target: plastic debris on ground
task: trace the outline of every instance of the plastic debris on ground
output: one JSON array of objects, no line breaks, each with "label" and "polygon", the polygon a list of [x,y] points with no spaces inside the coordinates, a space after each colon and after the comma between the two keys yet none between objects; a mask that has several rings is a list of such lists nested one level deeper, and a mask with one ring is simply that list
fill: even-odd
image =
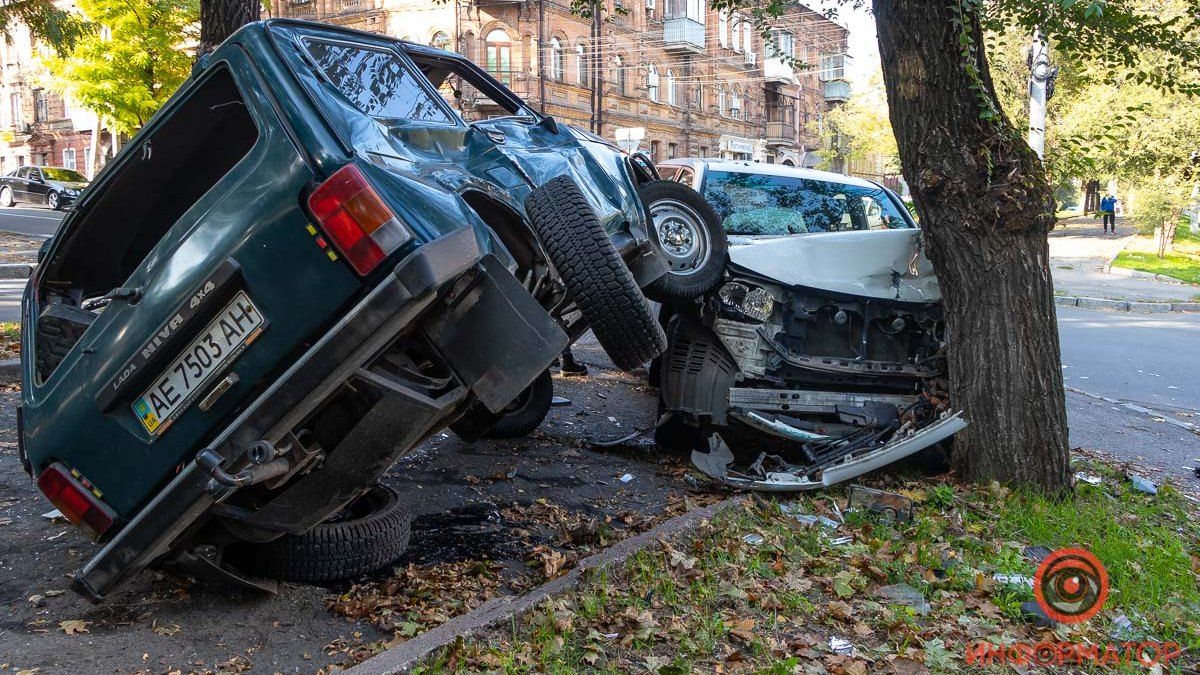
[{"label": "plastic debris on ground", "polygon": [[912,499],[902,495],[859,485],[851,485],[848,489],[848,498],[847,511],[862,510],[879,516],[886,521],[902,523],[912,521],[914,504]]},{"label": "plastic debris on ground", "polygon": [[782,512],[806,527],[810,527],[818,523],[827,528],[832,529],[836,529],[841,525],[837,521],[822,515],[814,515],[804,513],[799,505],[791,503],[784,503],[779,505]]},{"label": "plastic debris on ground", "polygon": [[1095,486],[1099,486],[1102,482],[1101,477],[1083,472],[1079,472],[1075,474],[1076,480]]},{"label": "plastic debris on ground", "polygon": [[1110,635],[1113,639],[1122,640],[1131,640],[1135,635],[1135,631],[1131,620],[1125,614],[1121,614],[1113,619]]},{"label": "plastic debris on ground", "polygon": [[992,576],[994,580],[1002,584],[1021,586],[1033,588],[1033,579],[1029,576],[1017,574],[1009,574],[997,573]]},{"label": "plastic debris on ground", "polygon": [[911,607],[917,614],[928,614],[932,609],[931,605],[918,590],[905,583],[898,583],[882,587],[878,590],[878,594],[893,604],[897,604]]},{"label": "plastic debris on ground", "polygon": [[65,519],[65,516],[57,509],[55,509],[42,514],[42,517],[49,520],[61,519]]},{"label": "plastic debris on ground", "polygon": [[765,541],[763,536],[759,534],[754,533],[750,533],[743,537],[743,541],[748,544],[754,546],[761,546]]},{"label": "plastic debris on ground", "polygon": [[1132,485],[1133,489],[1144,494],[1157,495],[1158,490],[1156,484],[1152,481],[1142,476],[1134,474],[1128,474],[1128,478]]},{"label": "plastic debris on ground", "polygon": [[1040,563],[1048,557],[1053,552],[1048,547],[1042,546],[1028,546],[1023,549],[1022,554],[1026,559],[1034,563]]},{"label": "plastic debris on ground", "polygon": [[1020,607],[1022,615],[1036,626],[1047,628],[1054,628],[1058,623],[1048,616],[1038,602],[1034,601],[1027,601],[1022,603]]},{"label": "plastic debris on ground", "polygon": [[830,650],[839,655],[852,655],[854,651],[854,647],[852,643],[846,639],[834,636],[830,638],[829,643]]},{"label": "plastic debris on ground", "polygon": [[572,404],[571,400],[563,397],[557,396],[553,396],[551,402],[551,407],[566,407]]},{"label": "plastic debris on ground", "polygon": [[626,473],[619,478],[619,481],[623,483],[627,483],[633,480],[634,478],[633,474]]}]

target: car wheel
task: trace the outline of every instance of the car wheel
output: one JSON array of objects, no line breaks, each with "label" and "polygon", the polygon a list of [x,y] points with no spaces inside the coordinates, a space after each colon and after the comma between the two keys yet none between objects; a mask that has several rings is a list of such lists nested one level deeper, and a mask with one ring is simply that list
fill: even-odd
[{"label": "car wheel", "polygon": [[540,375],[505,409],[501,418],[493,427],[483,434],[488,439],[506,439],[523,437],[537,429],[544,420],[551,407],[553,396],[553,382],[548,369]]},{"label": "car wheel", "polygon": [[558,176],[532,192],[525,202],[526,210],[547,255],[565,285],[568,296],[573,300],[599,342],[616,365],[624,371],[640,367],[664,350],[666,345],[665,335],[652,315],[647,301],[582,192],[570,177]]},{"label": "car wheel", "polygon": [[2,187],[0,190],[0,206],[7,207],[11,207],[15,204],[12,191],[9,187]]},{"label": "car wheel", "polygon": [[47,197],[47,205],[53,210],[59,210],[60,200],[58,193],[54,192],[50,192]]},{"label": "car wheel", "polygon": [[408,547],[410,536],[410,515],[400,502],[399,495],[390,487],[377,484],[334,516],[301,535],[288,534],[267,543],[238,542],[226,548],[224,560],[245,572],[279,580],[310,583],[330,581],[355,577],[385,567],[400,558]]},{"label": "car wheel", "polygon": [[668,273],[651,283],[646,290],[647,296],[660,301],[697,298],[718,283],[725,268],[728,248],[727,236],[716,213],[700,194],[691,188],[678,182],[662,180],[643,184],[637,190],[650,218],[652,239],[669,268]]}]

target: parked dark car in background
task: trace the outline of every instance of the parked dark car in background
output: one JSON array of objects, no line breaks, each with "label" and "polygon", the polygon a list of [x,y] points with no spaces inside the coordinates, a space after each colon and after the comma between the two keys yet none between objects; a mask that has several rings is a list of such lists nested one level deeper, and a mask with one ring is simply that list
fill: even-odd
[{"label": "parked dark car in background", "polygon": [[64,208],[74,202],[89,182],[84,175],[74,170],[56,167],[24,166],[16,169],[0,178],[0,205],[10,207],[18,203],[30,203],[44,205],[56,210]]}]

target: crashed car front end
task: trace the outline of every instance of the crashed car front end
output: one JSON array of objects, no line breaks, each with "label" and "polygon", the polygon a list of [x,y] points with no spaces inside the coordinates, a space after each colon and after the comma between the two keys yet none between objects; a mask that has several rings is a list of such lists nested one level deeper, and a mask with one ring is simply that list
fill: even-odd
[{"label": "crashed car front end", "polygon": [[694,309],[679,311],[669,328],[670,346],[663,363],[661,392],[665,408],[680,418],[671,422],[698,441],[692,459],[701,470],[733,487],[767,491],[792,491],[826,487],[892,463],[948,439],[966,423],[949,409],[945,381],[945,327],[935,276],[921,249],[920,232],[914,228],[732,241],[727,280]]}]

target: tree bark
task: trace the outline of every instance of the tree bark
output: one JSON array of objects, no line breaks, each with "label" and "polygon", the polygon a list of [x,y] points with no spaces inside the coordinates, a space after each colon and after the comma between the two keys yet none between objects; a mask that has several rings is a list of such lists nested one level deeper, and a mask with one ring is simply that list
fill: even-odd
[{"label": "tree bark", "polygon": [[198,57],[212,51],[241,26],[260,19],[261,0],[201,0],[201,34],[197,52]]},{"label": "tree bark", "polygon": [[[1047,234],[1054,224],[1053,197],[1040,162],[1000,110],[986,62],[976,0],[873,0],[885,86],[904,176],[912,190],[928,255],[938,276],[944,300],[949,341],[948,358],[952,405],[963,410],[970,426],[956,438],[952,462],[961,477],[1032,486],[1054,493],[1070,489],[1067,425],[1056,314],[1049,263]],[[964,54],[964,44],[976,46],[973,54]],[[990,119],[981,114],[990,107],[997,113]]]}]

